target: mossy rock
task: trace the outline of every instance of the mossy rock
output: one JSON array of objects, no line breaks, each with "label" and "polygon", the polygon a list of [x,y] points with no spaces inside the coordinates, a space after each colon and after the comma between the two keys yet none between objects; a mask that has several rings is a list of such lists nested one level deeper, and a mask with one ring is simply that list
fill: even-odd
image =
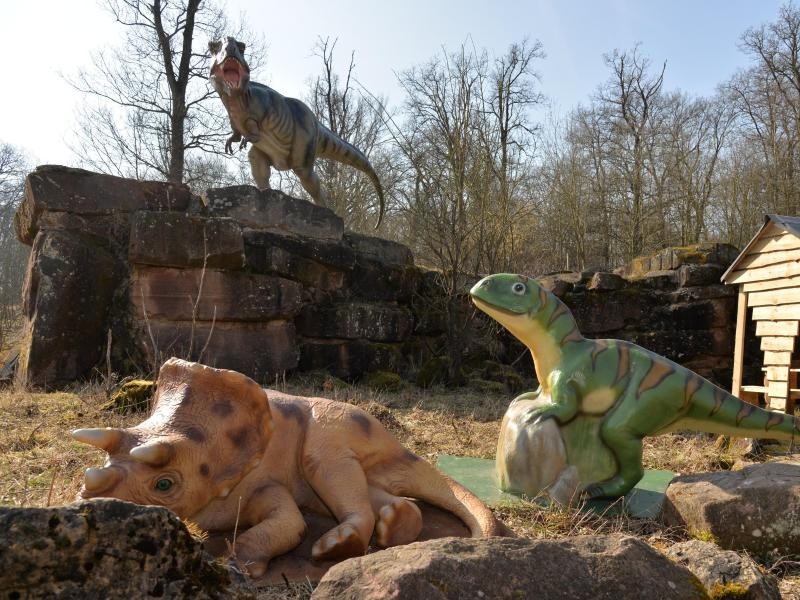
[{"label": "mossy rock", "polygon": [[506,385],[501,382],[494,381],[477,378],[473,378],[469,380],[469,386],[474,389],[484,393],[500,394],[504,394],[507,392]]},{"label": "mossy rock", "polygon": [[321,387],[325,392],[342,391],[352,387],[349,383],[331,374],[326,374],[321,383]]},{"label": "mossy rock", "polygon": [[448,378],[448,368],[449,362],[446,357],[441,356],[434,357],[426,361],[420,368],[417,374],[416,382],[419,387],[428,388],[437,383],[445,383]]},{"label": "mossy rock", "polygon": [[364,378],[364,381],[368,387],[375,390],[395,392],[401,390],[404,386],[404,382],[400,375],[396,373],[387,371],[376,371],[368,373]]},{"label": "mossy rock", "polygon": [[156,389],[156,382],[151,380],[135,379],[123,384],[112,396],[110,402],[106,405],[106,409],[122,414],[148,411],[150,407],[150,401]]},{"label": "mossy rock", "polygon": [[751,597],[751,595],[747,587],[739,583],[733,582],[727,582],[725,583],[714,583],[708,591],[709,595],[712,600],[744,600]]},{"label": "mossy rock", "polygon": [[481,379],[494,382],[502,383],[505,387],[505,391],[513,392],[517,392],[525,387],[525,380],[513,367],[494,361],[488,360],[484,362]]},{"label": "mossy rock", "polygon": [[331,374],[324,370],[313,370],[307,372],[296,374],[297,381],[301,382],[304,386],[329,392],[334,391],[340,391],[348,389],[352,386],[345,381]]}]

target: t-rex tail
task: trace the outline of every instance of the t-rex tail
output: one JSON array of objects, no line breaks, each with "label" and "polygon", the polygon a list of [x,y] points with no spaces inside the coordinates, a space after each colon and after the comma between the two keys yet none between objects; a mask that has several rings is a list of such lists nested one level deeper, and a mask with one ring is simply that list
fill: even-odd
[{"label": "t-rex tail", "polygon": [[515,536],[508,528],[497,520],[489,508],[478,498],[463,486],[440,472],[423,459],[415,456],[411,460],[405,461],[402,478],[394,479],[393,493],[423,500],[456,515],[470,530],[472,537],[484,537],[499,536],[511,537]]},{"label": "t-rex tail", "polygon": [[375,171],[366,156],[354,146],[340,138],[326,127],[319,124],[317,157],[329,159],[352,166],[366,174],[374,185],[379,199],[379,216],[375,228],[376,230],[381,224],[385,208],[383,188]]}]

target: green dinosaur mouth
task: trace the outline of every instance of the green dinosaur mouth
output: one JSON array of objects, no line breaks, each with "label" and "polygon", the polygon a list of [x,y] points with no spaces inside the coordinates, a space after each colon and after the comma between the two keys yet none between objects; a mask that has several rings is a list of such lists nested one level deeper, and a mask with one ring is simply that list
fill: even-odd
[{"label": "green dinosaur mouth", "polygon": [[475,296],[472,296],[472,301],[478,308],[491,315],[490,311],[499,313],[514,317],[517,317],[525,313],[515,312],[508,309],[488,302]]}]

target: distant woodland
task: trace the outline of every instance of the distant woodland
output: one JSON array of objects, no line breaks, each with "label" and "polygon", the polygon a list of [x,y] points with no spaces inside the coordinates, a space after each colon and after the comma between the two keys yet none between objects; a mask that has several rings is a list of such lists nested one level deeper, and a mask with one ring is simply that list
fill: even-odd
[{"label": "distant woodland", "polygon": [[[713,240],[744,246],[768,213],[796,215],[800,206],[800,9],[789,2],[780,9],[773,22],[755,25],[741,34],[740,47],[749,65],[719,85],[712,97],[695,97],[663,85],[670,65],[641,46],[610,50],[604,57],[608,75],[581,104],[560,115],[548,109],[547,83],[536,74],[548,50],[533,38],[511,43],[503,54],[494,55],[468,41],[397,75],[404,95],[396,105],[387,106],[379,90],[366,90],[358,83],[357,56],[338,56],[334,38],[321,38],[313,50],[319,59],[319,73],[311,75],[305,100],[326,126],[367,153],[387,191],[388,217],[378,234],[410,245],[420,263],[439,269],[453,293],[461,284],[455,274],[516,271],[535,275],[554,270],[611,269],[636,256],[670,246]],[[220,6],[196,0],[165,4],[156,1],[108,0],[108,7],[125,37],[120,47],[97,54],[70,82],[87,95],[73,144],[79,166],[123,176],[185,182],[200,192],[208,186],[250,182],[244,151],[232,158],[223,155],[224,139],[231,133],[222,106],[207,82],[206,40],[230,32],[248,42],[247,58],[256,69],[267,58],[257,35],[228,20]],[[10,224],[30,161],[19,147],[0,143],[0,303],[16,304],[25,261]],[[377,202],[369,180],[354,169],[321,160],[317,167],[338,213],[350,228],[369,233],[376,218]],[[273,186],[303,196],[293,177],[273,171]]]}]

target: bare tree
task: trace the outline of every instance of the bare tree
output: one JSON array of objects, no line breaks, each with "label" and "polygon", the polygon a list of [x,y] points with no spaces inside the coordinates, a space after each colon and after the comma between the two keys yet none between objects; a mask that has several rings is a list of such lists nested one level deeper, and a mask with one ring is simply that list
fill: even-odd
[{"label": "bare tree", "polygon": [[[199,152],[221,153],[229,128],[221,105],[207,81],[208,61],[206,51],[207,41],[228,32],[240,39],[250,38],[239,29],[231,32],[222,8],[209,0],[106,0],[107,7],[116,22],[124,28],[125,40],[123,46],[94,54],[90,69],[79,71],[72,84],[93,99],[79,113],[78,143],[73,149],[88,166],[109,173],[138,178],[155,178],[192,184],[198,176],[191,168],[193,164],[203,164],[200,160],[191,161],[187,158]],[[259,44],[251,45],[248,53],[251,69],[259,66],[263,52]]]},{"label": "bare tree", "polygon": [[629,256],[634,256],[641,253],[645,248],[647,212],[646,166],[647,146],[653,139],[652,117],[654,105],[661,91],[666,62],[655,76],[649,72],[651,62],[639,54],[637,47],[633,50],[621,52],[616,50],[605,56],[605,62],[612,72],[610,80],[600,91],[598,98],[607,120],[607,126],[613,129],[616,134],[612,139],[615,149],[616,166],[626,185],[625,193],[619,196],[625,215],[625,242]]},{"label": "bare tree", "polygon": [[406,93],[403,131],[396,139],[405,175],[398,194],[405,223],[405,242],[411,246],[419,260],[437,268],[445,295],[447,322],[447,341],[451,380],[459,381],[460,358],[467,344],[466,333],[472,316],[463,303],[469,274],[510,268],[517,257],[514,250],[521,240],[531,213],[525,184],[530,174],[529,158],[535,146],[534,130],[527,109],[539,100],[533,63],[541,54],[541,45],[524,43],[511,46],[506,55],[491,62],[487,52],[464,45],[454,52],[443,52],[424,65],[412,69],[400,75],[400,83]]},{"label": "bare tree", "polygon": [[739,112],[742,139],[760,149],[764,166],[763,189],[766,195],[765,202],[774,210],[787,214],[796,214],[800,208],[800,107],[800,10],[789,2],[781,8],[776,22],[749,29],[741,36],[741,49],[753,58],[754,64],[748,69],[738,74],[725,86]]},{"label": "bare tree", "polygon": [[[342,75],[336,72],[334,52],[337,40],[319,38],[314,50],[315,55],[322,61],[322,73],[312,81],[308,101],[310,107],[321,123],[339,137],[354,145],[366,155],[381,180],[387,198],[391,198],[398,176],[391,140],[386,123],[388,118],[383,115],[385,102],[367,91],[366,96],[360,93],[355,84],[355,54],[351,53],[348,65]],[[372,183],[357,170],[332,160],[321,160],[317,170],[329,195],[329,207],[342,217],[349,229],[365,231],[371,230],[377,208],[377,197]]]},{"label": "bare tree", "polygon": [[0,335],[5,330],[21,301],[21,292],[29,248],[18,241],[14,227],[14,216],[23,193],[24,179],[30,168],[30,161],[22,151],[7,143],[0,143]]}]

